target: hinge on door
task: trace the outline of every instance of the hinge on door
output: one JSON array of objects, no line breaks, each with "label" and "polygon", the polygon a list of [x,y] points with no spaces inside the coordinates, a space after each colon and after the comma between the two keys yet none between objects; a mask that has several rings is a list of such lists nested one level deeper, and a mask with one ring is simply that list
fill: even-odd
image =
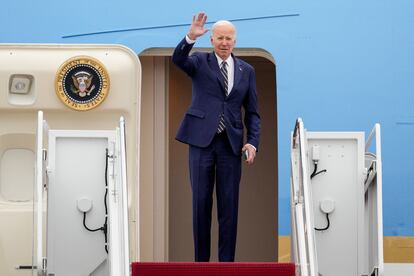
[{"label": "hinge on door", "polygon": [[47,160],[47,149],[43,148],[42,151],[42,160],[45,161]]}]

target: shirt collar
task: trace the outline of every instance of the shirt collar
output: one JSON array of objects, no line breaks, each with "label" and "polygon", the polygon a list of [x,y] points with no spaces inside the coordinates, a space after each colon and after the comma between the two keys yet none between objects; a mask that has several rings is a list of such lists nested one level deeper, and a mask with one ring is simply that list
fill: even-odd
[{"label": "shirt collar", "polygon": [[[214,51],[214,53],[217,59],[219,66],[220,67],[221,67],[223,60],[224,59],[220,58]],[[231,55],[225,60],[227,63],[228,66],[232,60],[232,55]]]}]

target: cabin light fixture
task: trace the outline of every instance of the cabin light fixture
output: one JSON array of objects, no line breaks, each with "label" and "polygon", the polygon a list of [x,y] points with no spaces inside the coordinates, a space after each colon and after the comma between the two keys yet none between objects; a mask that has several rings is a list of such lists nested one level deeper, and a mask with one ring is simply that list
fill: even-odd
[{"label": "cabin light fixture", "polygon": [[30,90],[32,82],[33,82],[33,76],[31,75],[20,75],[22,74],[16,75],[16,74],[10,76],[9,85],[9,92],[15,94],[28,94]]}]

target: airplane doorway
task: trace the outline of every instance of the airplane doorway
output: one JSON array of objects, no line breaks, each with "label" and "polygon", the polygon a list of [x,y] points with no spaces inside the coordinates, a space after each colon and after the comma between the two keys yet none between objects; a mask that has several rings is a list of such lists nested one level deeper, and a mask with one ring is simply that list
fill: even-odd
[{"label": "airplane doorway", "polygon": [[[141,226],[141,261],[193,261],[191,192],[188,173],[188,146],[173,139],[191,99],[191,80],[171,62],[172,48],[169,52],[164,49],[151,49],[139,54],[142,65],[141,134],[141,190],[140,194]],[[275,64],[269,54],[261,50],[250,50],[236,49],[235,54],[252,65],[256,71],[259,108],[262,121],[261,143],[257,157],[253,166],[243,165],[243,169],[240,190],[238,231],[236,257],[236,261],[265,262],[277,261],[278,243],[278,214],[277,128]],[[216,216],[216,206],[213,210],[211,261],[217,261],[218,228]]]}]

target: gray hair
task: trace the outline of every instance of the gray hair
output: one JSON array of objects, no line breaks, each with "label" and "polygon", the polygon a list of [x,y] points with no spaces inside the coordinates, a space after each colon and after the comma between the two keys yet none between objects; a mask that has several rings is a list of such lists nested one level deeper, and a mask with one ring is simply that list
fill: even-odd
[{"label": "gray hair", "polygon": [[236,26],[235,28],[234,24],[229,21],[225,20],[218,20],[220,21],[216,21],[212,26],[211,31],[213,35],[215,30],[216,28],[216,27],[225,25],[228,26],[232,27],[233,31],[234,29],[234,35],[236,39]]}]

